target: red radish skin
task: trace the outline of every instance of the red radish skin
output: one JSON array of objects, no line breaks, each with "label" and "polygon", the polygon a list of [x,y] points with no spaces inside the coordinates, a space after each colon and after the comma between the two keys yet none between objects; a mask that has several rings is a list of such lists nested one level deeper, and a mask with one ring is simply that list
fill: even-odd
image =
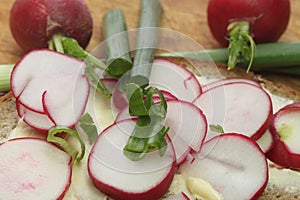
[{"label": "red radish skin", "polygon": [[228,37],[227,28],[230,22],[238,20],[246,20],[251,22],[251,30],[253,38],[256,43],[260,43],[273,42],[279,39],[279,38],[283,33],[286,29],[289,21],[290,15],[290,0],[231,0],[210,0],[208,5],[207,12],[207,18],[209,27],[211,32],[216,40],[223,46],[228,46],[228,40],[225,38]]},{"label": "red radish skin", "polygon": [[90,90],[88,79],[84,75],[85,63],[74,58],[57,52],[45,49],[40,50],[34,50],[26,54],[16,65],[13,70],[11,77],[11,87],[12,93],[17,100],[17,108],[22,110],[18,111],[20,117],[23,117],[25,122],[32,127],[46,132],[48,129],[54,125],[60,125],[72,128],[77,122],[84,111],[86,106]]},{"label": "red radish skin", "polygon": [[35,199],[37,200],[52,199],[62,200],[71,183],[72,169],[71,162],[72,164],[72,157],[59,149],[54,145],[42,139],[32,138],[19,138],[10,140],[4,143],[0,144],[0,169],[1,173],[0,180],[1,185],[0,194],[1,198],[6,199],[17,199],[28,200]]},{"label": "red radish skin", "polygon": [[291,104],[284,107],[277,112],[274,116],[272,122],[270,126],[270,132],[272,133],[274,140],[274,145],[272,149],[266,154],[269,159],[274,162],[284,167],[290,168],[294,168],[299,169],[300,167],[300,151],[299,146],[297,141],[299,140],[300,136],[299,132],[300,128],[299,127],[299,123],[298,119],[300,118],[300,108],[298,103],[294,103],[296,104]]},{"label": "red radish skin", "polygon": [[88,171],[92,181],[98,189],[112,198],[117,199],[130,199],[149,200],[161,198],[167,191],[173,179],[175,167],[175,158],[173,146],[169,145],[163,157],[160,157],[157,152],[148,153],[145,158],[139,161],[130,161],[123,153],[123,148],[126,144],[130,134],[135,126],[128,120],[124,120],[124,121],[116,123],[105,129],[99,136],[92,149],[88,159]]},{"label": "red radish skin", "polygon": [[240,82],[252,84],[258,87],[262,87],[259,83],[251,79],[243,78],[224,78],[226,79],[222,79],[215,81],[214,81],[202,86],[202,91],[204,92],[215,87],[224,85],[229,83],[233,83]]},{"label": "red radish skin", "polygon": [[246,199],[257,199],[264,190],[268,181],[268,166],[266,158],[264,154],[256,143],[250,138],[241,134],[229,133],[216,136],[204,144],[200,153],[195,155],[196,159],[192,164],[187,162],[180,167],[179,171],[185,176],[198,177],[210,183],[215,190],[222,194],[225,199],[235,200]]},{"label": "red radish skin", "polygon": [[13,5],[10,12],[10,28],[13,36],[21,48],[26,52],[35,49],[48,47],[48,41],[52,39],[53,35],[59,33],[77,40],[80,45],[84,48],[88,45],[92,34],[93,26],[92,18],[89,10],[84,0],[16,0]]}]

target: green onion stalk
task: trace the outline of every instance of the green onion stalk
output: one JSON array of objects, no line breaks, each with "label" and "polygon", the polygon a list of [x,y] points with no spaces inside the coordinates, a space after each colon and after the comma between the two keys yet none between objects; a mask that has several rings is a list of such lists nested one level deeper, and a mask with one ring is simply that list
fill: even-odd
[{"label": "green onion stalk", "polygon": [[[257,44],[255,50],[251,66],[251,70],[257,72],[273,72],[285,74],[296,75],[300,75],[300,41],[294,41],[292,42],[279,42],[271,43]],[[217,49],[203,50],[191,52],[169,52],[156,54],[157,57],[180,57],[199,60],[202,61],[212,61],[227,64],[229,56],[228,48],[221,48]],[[236,61],[236,66],[247,69],[249,62],[242,57],[238,57]]]}]

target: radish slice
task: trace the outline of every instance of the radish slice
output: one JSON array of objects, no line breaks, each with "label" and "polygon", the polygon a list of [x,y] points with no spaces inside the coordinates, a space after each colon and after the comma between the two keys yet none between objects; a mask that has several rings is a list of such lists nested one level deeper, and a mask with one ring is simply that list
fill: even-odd
[{"label": "radish slice", "polygon": [[257,82],[251,79],[243,78],[224,78],[226,79],[222,79],[215,81],[212,82],[202,86],[202,91],[204,92],[215,87],[224,85],[230,83],[235,83],[239,82],[248,83],[254,85],[258,87],[261,87],[261,85]]},{"label": "radish slice", "polygon": [[[167,114],[165,120],[165,125],[170,127],[176,135],[168,134],[171,138],[172,142],[177,139],[177,137],[181,138],[185,143],[191,147],[194,151],[199,152],[204,141],[206,135],[207,129],[207,123],[206,118],[200,109],[192,103],[183,101],[167,101],[168,109]],[[177,150],[177,146],[175,146],[175,151]]]},{"label": "radish slice", "polygon": [[33,126],[38,130],[45,132],[45,130],[48,130],[48,128],[54,126],[55,124],[51,121],[47,115],[42,113],[38,113],[27,108],[17,101],[16,102],[17,108],[19,117],[22,118],[25,123],[33,127]]},{"label": "radish slice", "polygon": [[138,161],[130,161],[123,153],[123,148],[126,144],[129,137],[133,131],[134,125],[130,120],[126,120],[114,124],[103,131],[99,136],[92,149],[88,159],[88,171],[91,178],[96,187],[109,196],[115,199],[137,199],[141,200],[152,199],[158,199],[166,193],[172,181],[174,175],[175,159],[174,150],[171,144],[168,146],[164,156],[160,157],[157,152],[152,152],[147,154],[146,157]]},{"label": "radish slice", "polygon": [[[176,157],[176,162],[178,166],[184,161],[185,161],[191,150],[199,152],[204,141],[206,136],[207,130],[207,123],[206,118],[202,112],[198,107],[193,104],[189,102],[176,100],[167,100],[168,109],[166,117],[164,123],[165,126],[170,127],[168,134],[175,149]],[[122,110],[116,118],[117,122],[121,121],[125,119],[129,119],[128,108],[123,110]]]},{"label": "radish slice", "polygon": [[188,69],[166,60],[160,59],[155,59],[152,66],[151,73],[149,81],[151,86],[159,88],[160,90],[164,90],[168,91],[178,98],[179,100],[183,100],[191,102],[198,96],[202,93],[201,86],[194,74],[190,71]]},{"label": "radish slice", "polygon": [[[212,88],[206,91],[195,100],[194,104],[200,108],[206,116],[209,124],[212,125],[221,125],[225,132],[234,132],[243,134],[256,140],[262,136],[269,126],[273,114],[271,98],[266,92],[265,90],[252,84],[240,82],[230,83]],[[219,134],[210,130],[207,135],[207,140]]]},{"label": "radish slice", "polygon": [[274,144],[274,140],[272,135],[270,131],[268,130],[256,141],[257,143],[264,153],[266,153],[270,151]]},{"label": "radish slice", "polygon": [[267,153],[267,157],[272,161],[276,163],[285,167],[294,168],[300,168],[300,149],[299,145],[300,131],[300,126],[299,122],[300,116],[300,106],[296,106],[299,104],[291,104],[279,110],[274,116],[272,122],[270,126],[270,132],[272,133],[274,140],[274,145],[272,149]]},{"label": "radish slice", "polygon": [[[26,108],[26,112],[21,112],[28,123],[32,127],[46,131],[54,124],[70,127],[74,126],[84,111],[89,94],[89,84],[87,79],[84,75],[85,64],[81,61],[63,54],[49,50],[43,49],[41,50],[34,50],[25,55],[16,65],[11,76],[11,89],[18,102],[23,105],[22,109]],[[45,115],[49,118],[45,124]],[[49,121],[53,122],[50,127]],[[39,120],[38,116],[42,118]],[[30,120],[34,118],[36,120]],[[47,122],[49,126],[46,126]]]},{"label": "radish slice", "polygon": [[69,188],[71,181],[71,157],[67,154],[59,149],[55,146],[41,139],[25,138],[10,140],[0,145],[0,169],[1,173],[0,178],[1,188],[0,193],[1,199],[20,199],[25,200],[63,199],[65,193]]},{"label": "radish slice", "polygon": [[222,194],[225,199],[256,199],[263,191],[267,184],[268,178],[268,168],[267,161],[264,154],[256,143],[248,137],[240,134],[229,133],[227,134],[218,135],[204,144],[201,151],[193,163],[191,164],[187,162],[181,166],[180,171],[183,175],[187,176],[198,177],[210,183],[215,190]]}]

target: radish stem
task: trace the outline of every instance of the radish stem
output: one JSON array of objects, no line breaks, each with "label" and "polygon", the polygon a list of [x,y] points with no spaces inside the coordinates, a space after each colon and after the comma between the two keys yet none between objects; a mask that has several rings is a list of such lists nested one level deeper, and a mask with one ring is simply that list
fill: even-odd
[{"label": "radish stem", "polygon": [[[266,71],[273,68],[284,72],[288,72],[291,74],[295,72],[295,74],[300,75],[299,70],[293,71],[288,71],[288,69],[293,70],[292,66],[300,66],[300,41],[296,41],[292,42],[279,42],[273,43],[257,44],[256,47],[251,68],[254,71],[259,71],[257,72]],[[159,57],[179,57],[195,59],[203,61],[211,61],[223,63],[228,63],[228,48],[222,48],[220,49],[203,50],[192,52],[175,52],[155,54]],[[240,57],[237,61],[237,66],[243,67],[247,66],[247,61]]]},{"label": "radish stem", "polygon": [[228,29],[229,33],[229,38],[228,55],[229,53],[228,62],[228,70],[232,69],[236,66],[238,57],[242,56],[245,60],[249,62],[247,69],[247,73],[249,71],[253,61],[255,47],[255,43],[253,39],[250,34],[250,22],[248,21],[235,21],[231,23],[230,23],[227,29]]}]

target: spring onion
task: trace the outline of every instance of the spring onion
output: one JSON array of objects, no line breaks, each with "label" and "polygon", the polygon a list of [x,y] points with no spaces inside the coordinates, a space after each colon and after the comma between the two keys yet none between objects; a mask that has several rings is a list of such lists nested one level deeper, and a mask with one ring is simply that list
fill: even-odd
[{"label": "spring onion", "polygon": [[116,77],[120,77],[132,68],[132,62],[130,54],[130,50],[129,45],[127,29],[125,19],[123,12],[119,9],[112,9],[105,14],[103,18],[103,36],[105,40],[105,51],[107,58],[106,57],[107,66],[106,71],[112,76]]},{"label": "spring onion", "polygon": [[[162,9],[158,0],[142,0],[142,7],[140,17],[140,23],[138,33],[136,49],[136,54],[130,76],[129,81],[126,85],[126,94],[129,104],[129,115],[137,117],[136,125],[127,143],[123,149],[124,155],[130,159],[136,161],[142,159],[148,152],[156,150],[158,151],[159,155],[163,155],[166,149],[167,144],[165,136],[169,129],[162,124],[162,122],[166,116],[167,108],[166,100],[161,92],[156,88],[149,86],[149,77],[151,72],[151,68],[154,58],[154,53],[156,48],[157,36],[157,27],[160,22],[160,17],[162,13]],[[160,103],[154,103],[152,96],[156,93],[160,99]]]},{"label": "spring onion", "polygon": [[12,72],[14,65],[10,64],[6,64],[8,65],[1,65],[0,68],[0,92],[5,92],[10,90],[10,76]]},{"label": "spring onion", "polygon": [[[274,71],[280,71],[283,73],[287,73],[296,75],[300,75],[299,71],[300,63],[300,41],[296,41],[292,42],[279,42],[273,43],[257,44],[251,68],[254,71],[260,72],[263,71],[271,71],[271,69],[277,69]],[[192,52],[175,52],[155,54],[159,57],[181,57],[201,60],[204,61],[210,61],[210,59],[215,62],[226,63],[228,62],[228,48],[223,48],[219,49],[203,50]],[[248,62],[241,58],[237,59],[237,66],[244,68],[247,66]]]}]

